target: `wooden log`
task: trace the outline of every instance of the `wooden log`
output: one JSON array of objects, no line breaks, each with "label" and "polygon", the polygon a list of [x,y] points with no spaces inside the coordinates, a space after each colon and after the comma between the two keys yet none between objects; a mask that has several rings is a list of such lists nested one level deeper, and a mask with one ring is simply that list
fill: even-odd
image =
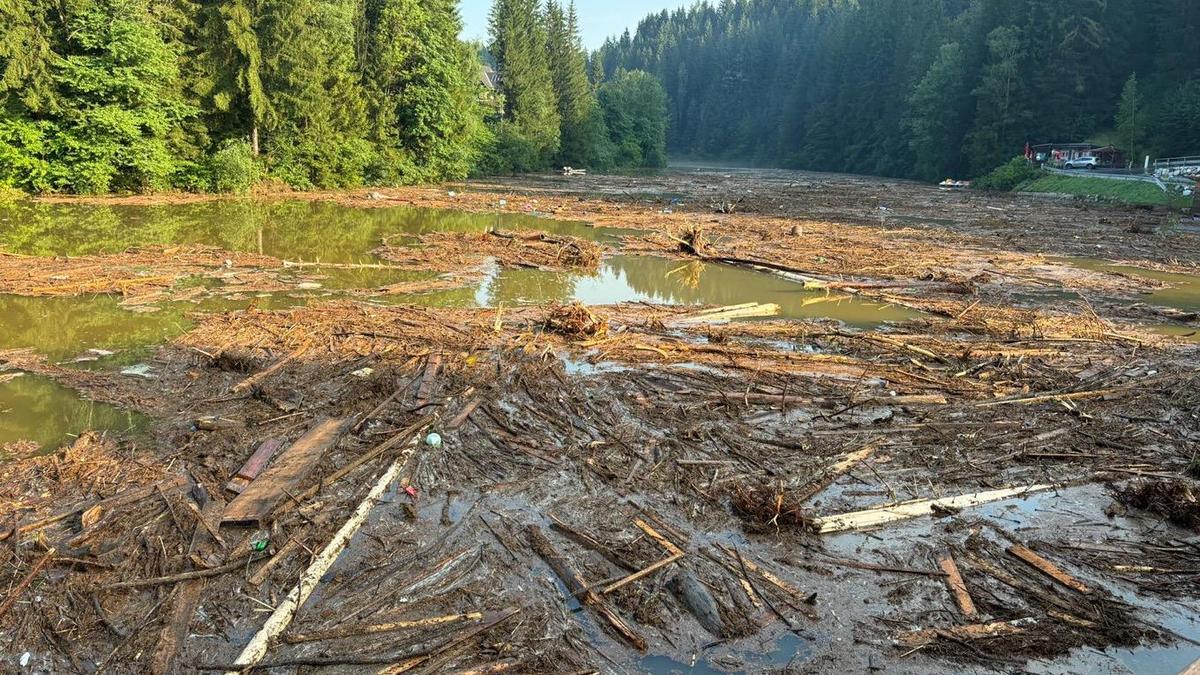
[{"label": "wooden log", "polygon": [[559,553],[536,525],[531,525],[526,528],[526,534],[532,548],[551,568],[563,582],[571,594],[579,599],[581,603],[597,612],[613,630],[640,651],[646,651],[648,643],[606,603],[600,595],[591,590],[581,576],[573,570],[565,558]]},{"label": "wooden log", "polygon": [[1060,584],[1075,591],[1085,594],[1091,593],[1090,588],[1048,560],[1040,556],[1030,549],[1019,544],[1014,544],[1008,547],[1007,552],[1032,567],[1036,569]]},{"label": "wooden log", "polygon": [[302,483],[346,430],[348,418],[321,419],[293,444],[283,451],[270,467],[251,483],[228,505],[221,519],[222,524],[253,525],[264,521],[285,497],[298,492]]},{"label": "wooden log", "polygon": [[946,575],[947,584],[954,596],[958,607],[963,616],[970,620],[977,618],[978,613],[975,605],[952,555],[948,551],[938,558],[939,566]]},{"label": "wooden log", "polygon": [[138,588],[163,585],[170,585],[191,580],[202,579],[222,575],[245,567],[250,563],[259,560],[266,556],[251,556],[248,560],[240,557],[226,564],[211,568],[189,571],[171,575],[142,579],[126,580],[105,585],[101,588],[110,589]]},{"label": "wooden log", "polygon": [[554,516],[549,516],[552,522],[551,527],[582,545],[600,553],[603,557],[616,566],[629,572],[635,572],[639,569],[623,557],[618,554],[610,547],[597,540],[593,535],[575,528],[565,523]]},{"label": "wooden log", "polygon": [[765,317],[778,315],[780,311],[780,306],[772,303],[748,303],[740,305],[736,305],[707,310],[683,316],[673,320],[667,325],[672,326],[684,326],[703,323],[726,322],[736,319]]},{"label": "wooden log", "polygon": [[1014,635],[1025,632],[1029,627],[1038,624],[1035,618],[1025,618],[1020,620],[996,622],[911,631],[897,636],[897,642],[904,646],[913,648],[929,644],[942,637],[957,641],[965,641]]},{"label": "wooden log", "polygon": [[483,401],[483,397],[477,396],[469,401],[458,414],[447,423],[444,428],[448,431],[455,430],[464,424]]},{"label": "wooden log", "polygon": [[268,378],[290,363],[296,360],[305,354],[309,350],[309,345],[303,345],[267,368],[246,378],[233,387],[231,391],[236,394],[245,392],[264,380]]},{"label": "wooden log", "polygon": [[16,603],[20,596],[33,581],[40,572],[49,564],[56,554],[56,549],[52,548],[43,554],[43,556],[36,561],[30,570],[14,588],[9,593],[0,605],[0,618],[6,615]]},{"label": "wooden log", "polygon": [[798,503],[805,503],[826,489],[838,479],[863,461],[869,458],[876,450],[875,443],[870,443],[859,450],[848,454],[827,468],[822,478],[812,483],[797,495]]},{"label": "wooden log", "polygon": [[424,628],[440,626],[468,621],[477,621],[482,619],[484,615],[480,612],[472,612],[411,620],[407,620],[367,625],[343,626],[323,631],[285,635],[282,641],[292,644],[307,642],[347,638],[358,635],[385,633],[418,628]]},{"label": "wooden log", "polygon": [[930,515],[937,509],[954,510],[1025,495],[1054,488],[1056,485],[1044,484],[1034,485],[981,492],[947,498],[916,500],[844,514],[818,517],[814,519],[813,526],[818,533],[834,533],[869,528],[901,520]]},{"label": "wooden log", "polygon": [[716,601],[705,585],[699,581],[692,572],[685,570],[674,577],[668,585],[684,605],[696,618],[703,628],[716,637],[720,638],[725,637],[725,626]]},{"label": "wooden log", "polygon": [[348,519],[302,574],[297,584],[280,602],[261,628],[252,638],[236,659],[237,670],[227,671],[227,675],[235,675],[258,663],[266,653],[272,640],[279,636],[287,628],[302,604],[306,601],[355,534],[359,531],[380,498],[402,471],[409,457],[418,446],[419,438],[414,436],[404,451],[380,477]]},{"label": "wooden log", "polygon": [[715,544],[716,548],[724,553],[730,562],[727,566],[736,573],[744,566],[746,571],[755,574],[771,585],[783,592],[790,598],[792,606],[804,613],[806,617],[816,620],[817,615],[808,605],[809,598],[799,589],[767,570],[756,564],[748,558],[739,554],[735,549],[728,548],[720,544]]},{"label": "wooden log", "polygon": [[[199,604],[206,582],[204,577],[185,581],[173,589],[169,612],[160,633],[157,645],[151,658],[150,671],[153,675],[164,675],[175,672],[174,665],[180,648],[187,636],[191,621]],[[205,549],[213,549],[216,542],[211,531],[206,525],[208,520],[218,518],[224,507],[224,500],[210,499],[198,513],[200,519],[195,528],[189,550],[190,555],[202,554]]]},{"label": "wooden log", "polygon": [[643,520],[635,517],[635,524],[667,551],[670,557],[652,564],[645,568],[634,572],[606,587],[602,592],[608,594],[617,590],[622,587],[647,576],[677,561],[685,556],[684,552],[668,539],[659,533]]},{"label": "wooden log", "polygon": [[[66,509],[55,514],[21,526],[16,529],[16,534],[25,534],[43,529],[82,513],[83,528],[87,528],[96,523],[106,511],[154,496],[161,490],[165,495],[182,489],[188,485],[188,478],[182,474],[177,474],[151,485],[128,489],[106,499],[89,501]],[[13,536],[14,530],[10,528],[0,535],[0,541],[4,541]]]},{"label": "wooden log", "polygon": [[283,440],[278,438],[273,438],[265,440],[230,480],[225,487],[232,492],[239,494],[264,470],[271,459],[283,444]]},{"label": "wooden log", "polygon": [[480,635],[518,614],[522,610],[515,608],[490,616],[483,624],[461,632],[451,641],[424,654],[412,657],[377,671],[377,675],[398,675],[424,664],[429,664],[427,670],[436,671],[443,663],[438,663],[434,660],[443,661]]}]

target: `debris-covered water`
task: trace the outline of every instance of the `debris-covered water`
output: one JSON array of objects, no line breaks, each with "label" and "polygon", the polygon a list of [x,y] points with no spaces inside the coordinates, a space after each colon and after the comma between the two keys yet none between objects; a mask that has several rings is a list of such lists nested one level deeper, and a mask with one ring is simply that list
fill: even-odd
[{"label": "debris-covered water", "polygon": [[[0,211],[0,250],[23,255],[67,257],[118,252],[139,246],[202,244],[237,252],[269,255],[289,262],[334,265],[381,264],[370,252],[384,242],[402,243],[417,235],[442,231],[537,230],[615,245],[629,232],[522,214],[480,214],[400,207],[363,209],[312,201],[216,201],[203,203],[155,206],[119,206],[76,204],[23,204]],[[918,316],[910,309],[861,300],[849,295],[814,291],[766,273],[715,264],[687,263],[651,256],[618,255],[606,259],[592,272],[557,272],[533,269],[494,269],[480,281],[463,287],[421,294],[378,297],[379,302],[417,304],[440,307],[507,306],[578,301],[591,305],[631,302],[732,305],[748,302],[777,303],[784,318],[831,318],[862,329]],[[433,278],[434,274],[402,270],[320,266],[295,269],[320,279],[285,292],[221,295],[219,286],[192,302],[164,302],[126,307],[114,296],[29,297],[0,294],[0,350],[30,348],[57,362],[78,362],[81,368],[132,364],[192,325],[189,312],[270,309],[327,301],[341,292]],[[51,445],[67,438],[44,431],[31,399],[17,397],[2,412],[12,435],[36,435]],[[63,388],[58,394],[64,403],[85,404]],[[99,359],[89,349],[115,352]],[[99,424],[97,430],[120,427]]]}]

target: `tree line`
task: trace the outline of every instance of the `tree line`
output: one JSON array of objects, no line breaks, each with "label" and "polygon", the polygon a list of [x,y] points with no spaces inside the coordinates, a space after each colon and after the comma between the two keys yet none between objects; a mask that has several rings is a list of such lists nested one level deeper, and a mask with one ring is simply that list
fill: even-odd
[{"label": "tree line", "polygon": [[[562,160],[597,168],[662,164],[665,160],[665,97],[656,80],[645,74],[616,69],[602,81],[590,79],[573,6],[535,0],[496,0],[489,45],[463,44],[456,0],[0,0],[0,185],[31,191],[90,193],[168,190],[244,192],[263,179],[302,189],[433,182],[479,173],[540,170]],[[484,75],[483,60],[497,65],[499,92]]]},{"label": "tree line", "polygon": [[779,166],[929,179],[981,175],[1022,151],[1026,142],[1112,142],[1130,156],[1200,154],[1200,16],[1194,0],[725,0],[647,16],[634,33],[608,40],[594,57],[600,74],[640,68],[657,76],[666,88],[670,121],[668,149],[680,157],[734,160]]}]

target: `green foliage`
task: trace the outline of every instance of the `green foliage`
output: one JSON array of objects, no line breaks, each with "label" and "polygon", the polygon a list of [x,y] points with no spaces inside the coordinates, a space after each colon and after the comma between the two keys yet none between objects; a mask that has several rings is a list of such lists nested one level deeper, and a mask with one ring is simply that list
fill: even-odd
[{"label": "green foliage", "polygon": [[485,148],[475,171],[475,175],[512,175],[538,171],[546,168],[543,148],[535,141],[528,138],[518,126],[508,120],[504,120],[497,124],[491,141]]},{"label": "green foliage", "polygon": [[599,90],[599,98],[611,140],[613,156],[612,163],[620,167],[662,167],[666,165],[666,95],[660,83],[651,75],[643,71],[620,71],[614,80],[604,83]]},{"label": "green foliage", "polygon": [[1127,152],[1127,156],[1130,161],[1136,160],[1146,136],[1146,116],[1141,96],[1139,92],[1136,74],[1130,76],[1123,88],[1116,116],[1116,126],[1122,150]]},{"label": "green foliage", "polygon": [[972,187],[983,190],[998,191],[1012,191],[1025,183],[1038,178],[1043,173],[1023,157],[1016,157],[973,182]]},{"label": "green foliage", "polygon": [[1020,191],[1043,193],[1064,194],[1131,204],[1155,205],[1172,206],[1172,195],[1164,191],[1155,184],[1142,181],[1123,181],[1087,176],[1071,176],[1059,174],[1045,174],[1039,178],[1022,186]]},{"label": "green foliage", "polygon": [[1158,153],[1180,155],[1198,151],[1195,118],[1180,85],[1200,75],[1200,16],[1194,0],[768,0],[708,1],[677,10],[657,12],[643,19],[635,33],[612,38],[592,57],[593,81],[611,79],[619,69],[642,69],[656,76],[667,90],[670,152],[686,157],[827,170],[939,179],[987,172],[1031,143],[1081,142],[1115,127],[1116,102],[1130,74],[1137,71],[1139,94]]},{"label": "green foliage", "polygon": [[1188,156],[1200,154],[1200,77],[1184,83],[1167,99],[1158,118],[1156,128],[1157,138],[1156,145],[1161,154],[1171,156]]},{"label": "green foliage", "polygon": [[587,74],[586,54],[583,49],[574,4],[570,4],[565,11],[558,2],[548,0],[546,11],[547,35],[547,51],[560,120],[561,146],[558,159],[563,165],[584,166],[597,166],[602,148],[603,136],[595,123],[597,119],[594,114],[596,101]]},{"label": "green foliage", "polygon": [[947,169],[956,165],[957,142],[963,137],[963,101],[967,99],[963,74],[963,52],[959,43],[949,43],[942,46],[937,57],[916,86],[908,100],[909,110],[904,122],[909,135],[909,146],[914,154],[914,173],[926,180],[939,180],[947,174]]},{"label": "green foliage", "polygon": [[213,190],[238,194],[248,194],[258,179],[259,170],[249,143],[244,141],[227,141],[212,156],[209,163],[211,172]]},{"label": "green foliage", "polygon": [[374,138],[388,159],[370,169],[384,182],[437,181],[465,176],[475,161],[485,134],[478,79],[482,67],[472,49],[456,40],[461,27],[453,1],[421,2],[414,0],[373,0],[367,3],[368,40],[366,47],[367,90],[371,101]]},{"label": "green foliage", "polygon": [[[507,145],[510,141],[535,154],[538,168],[546,167],[559,150],[561,137],[558,101],[549,64],[545,21],[539,9],[539,0],[496,0],[490,16],[491,52],[500,74],[500,88],[504,98],[505,128],[497,131],[497,142]],[[525,157],[513,159],[513,168],[524,164]]]},{"label": "green foliage", "polygon": [[971,152],[971,168],[977,173],[993,166],[1011,151],[1013,147],[1020,144],[1023,134],[1018,126],[1020,114],[1016,106],[1016,98],[1019,91],[1022,50],[1020,42],[1020,31],[1016,27],[1005,26],[994,29],[988,36],[987,41],[989,56],[979,87],[973,92],[978,102],[975,125],[968,142]]},{"label": "green foliage", "polygon": [[0,0],[0,92],[0,108],[15,109],[22,108],[35,112],[45,112],[57,106],[51,70],[55,58],[47,16],[49,6],[34,0]]},{"label": "green foliage", "polygon": [[50,180],[51,164],[47,158],[48,152],[47,133],[51,128],[48,122],[38,123],[20,119],[6,119],[0,116],[0,186],[38,192],[48,191],[51,186]]}]

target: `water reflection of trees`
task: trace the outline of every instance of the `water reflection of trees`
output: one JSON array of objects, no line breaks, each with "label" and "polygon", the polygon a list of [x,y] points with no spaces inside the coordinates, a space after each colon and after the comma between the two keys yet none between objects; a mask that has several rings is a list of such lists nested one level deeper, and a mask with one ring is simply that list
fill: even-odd
[{"label": "water reflection of trees", "polygon": [[524,302],[567,302],[575,297],[576,288],[580,275],[569,273],[548,272],[524,269],[501,270],[485,289],[486,305],[494,307],[500,304],[512,305]]},{"label": "water reflection of trees", "polygon": [[89,430],[101,430],[119,432],[142,429],[147,424],[144,417],[104,404],[83,400],[74,392],[44,378],[28,375],[0,384],[0,444],[21,440],[32,440],[46,449],[52,449],[67,441],[70,436]]},{"label": "water reflection of trees", "polygon": [[483,231],[490,228],[513,229],[540,229],[552,233],[597,238],[604,232],[569,222],[544,219],[525,214],[483,214],[403,207],[353,208],[329,202],[237,199],[195,203],[142,206],[116,205],[20,203],[0,207],[0,244],[11,251],[37,255],[79,255],[117,252],[135,246],[154,244],[206,244],[242,252],[260,252],[283,258],[344,263],[362,261],[385,237],[440,231]]},{"label": "water reflection of trees", "polygon": [[171,305],[152,313],[134,313],[121,308],[116,298],[109,296],[42,298],[0,295],[0,349],[15,348],[32,348],[52,359],[72,358],[92,347],[116,350],[155,345],[187,328],[188,323],[184,316],[185,306]]}]

